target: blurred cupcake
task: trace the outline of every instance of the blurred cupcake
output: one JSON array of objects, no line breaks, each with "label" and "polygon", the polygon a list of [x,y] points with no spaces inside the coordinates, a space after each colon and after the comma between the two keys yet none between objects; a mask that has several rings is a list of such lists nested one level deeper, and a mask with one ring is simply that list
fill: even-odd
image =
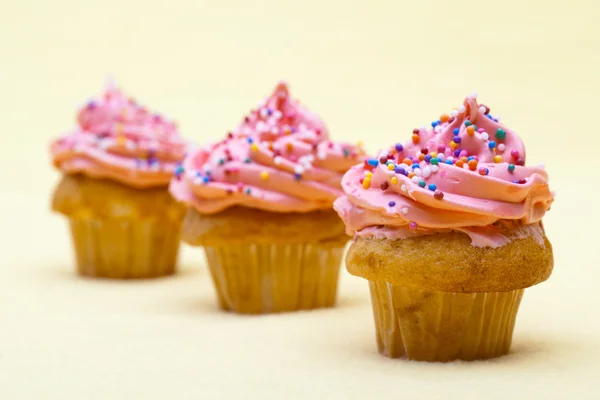
[{"label": "blurred cupcake", "polygon": [[346,195],[335,202],[335,208],[345,222],[349,233],[355,235],[346,259],[348,272],[369,279],[375,319],[379,352],[388,357],[406,357],[414,360],[439,361],[484,359],[506,354],[510,348],[516,315],[524,289],[548,279],[553,269],[552,247],[545,235],[541,220],[553,201],[553,194],[549,191],[547,174],[542,167],[525,167],[525,147],[519,137],[490,114],[488,107],[478,104],[474,96],[469,96],[460,108],[432,123],[433,129],[414,129],[411,143],[398,144],[374,159],[353,168],[344,176],[342,184]]},{"label": "blurred cupcake", "polygon": [[310,112],[290,97],[287,86],[283,83],[278,85],[273,94],[246,117],[240,127],[221,142],[201,148],[187,157],[182,170],[172,181],[171,193],[189,206],[182,232],[182,239],[189,244],[204,247],[212,277],[216,287],[220,306],[224,309],[242,313],[269,313],[334,306],[340,265],[345,245],[348,240],[343,225],[332,208],[333,201],[342,194],[340,183],[343,173],[351,166],[362,162],[362,150],[353,145],[336,143],[329,140],[326,128],[318,116]]},{"label": "blurred cupcake", "polygon": [[185,209],[170,196],[168,189],[169,182],[185,153],[186,143],[179,137],[175,124],[147,111],[132,99],[127,99],[113,84],[108,84],[102,98],[88,102],[78,113],[78,128],[52,143],[51,150],[54,166],[64,174],[53,195],[52,208],[69,218],[79,274],[88,276],[127,279],[157,277],[174,273],[179,245],[180,229]]}]

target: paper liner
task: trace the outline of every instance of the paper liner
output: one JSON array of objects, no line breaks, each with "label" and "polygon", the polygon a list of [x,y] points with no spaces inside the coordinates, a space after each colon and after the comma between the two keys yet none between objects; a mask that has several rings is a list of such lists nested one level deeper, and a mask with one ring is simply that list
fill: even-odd
[{"label": "paper liner", "polygon": [[86,276],[120,279],[150,278],[169,275],[175,272],[180,236],[180,224],[169,221],[155,220],[129,220],[86,218],[69,218],[79,274]]},{"label": "paper liner", "polygon": [[524,289],[506,292],[472,293],[455,293],[425,290],[396,286],[386,282],[369,281],[374,313],[378,350],[382,355],[393,358],[405,357],[412,360],[427,361],[441,361],[486,359],[507,354],[510,349],[516,316]]},{"label": "paper liner", "polygon": [[333,306],[335,302],[340,266],[344,247],[328,247],[314,243],[303,243],[299,244],[245,244],[214,246],[206,246],[205,251],[209,267],[216,289],[220,307],[226,310],[247,314],[254,314],[284,312]]}]

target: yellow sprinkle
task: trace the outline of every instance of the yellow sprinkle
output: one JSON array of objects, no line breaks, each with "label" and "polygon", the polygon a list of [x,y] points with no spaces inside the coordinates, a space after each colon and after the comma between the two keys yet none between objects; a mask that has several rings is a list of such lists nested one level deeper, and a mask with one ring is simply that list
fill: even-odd
[{"label": "yellow sprinkle", "polygon": [[500,163],[504,160],[503,159],[501,155],[498,155],[494,156],[494,162],[496,163]]},{"label": "yellow sprinkle", "polygon": [[453,141],[450,142],[450,147],[453,149],[457,147],[457,144]]},{"label": "yellow sprinkle", "polygon": [[269,173],[266,171],[262,171],[260,175],[262,180],[267,180],[269,177]]},{"label": "yellow sprinkle", "polygon": [[251,146],[251,150],[254,151],[258,151],[258,145],[256,143],[252,143]]},{"label": "yellow sprinkle", "polygon": [[435,152],[431,152],[430,154],[432,158],[436,158],[437,157],[437,153]]},{"label": "yellow sprinkle", "polygon": [[368,171],[365,173],[365,177],[370,179],[370,177],[371,179],[373,175],[372,172]]},{"label": "yellow sprinkle", "polygon": [[363,181],[363,187],[364,189],[368,189],[370,186],[371,180],[367,178],[366,177]]},{"label": "yellow sprinkle", "polygon": [[392,177],[390,181],[392,182],[390,183],[394,185],[398,184],[398,180],[397,177],[393,176],[395,177]]},{"label": "yellow sprinkle", "polygon": [[393,163],[389,163],[387,166],[388,170],[394,170],[394,165]]},{"label": "yellow sprinkle", "polygon": [[118,135],[116,139],[117,145],[123,147],[126,145],[126,137],[123,135]]}]

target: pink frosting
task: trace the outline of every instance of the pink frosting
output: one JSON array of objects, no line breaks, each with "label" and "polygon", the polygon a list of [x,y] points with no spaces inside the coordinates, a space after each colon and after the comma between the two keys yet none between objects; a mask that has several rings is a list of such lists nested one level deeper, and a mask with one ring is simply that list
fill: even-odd
[{"label": "pink frosting", "polygon": [[247,116],[238,128],[222,141],[198,149],[186,158],[181,169],[171,183],[170,189],[174,197],[194,207],[201,213],[216,213],[232,206],[237,205],[277,212],[303,212],[331,208],[333,201],[343,194],[340,183],[344,172],[364,159],[362,150],[357,146],[332,142],[328,138],[328,132],[322,120],[290,97],[287,86],[280,82],[273,94]]},{"label": "pink frosting", "polygon": [[[526,234],[539,240],[539,223],[555,198],[548,188],[548,177],[543,167],[525,167],[525,147],[519,137],[491,116],[487,107],[478,104],[474,96],[469,96],[461,107],[433,122],[431,129],[420,128],[413,131],[413,140],[405,145],[395,145],[376,160],[369,160],[350,169],[344,176],[342,185],[346,195],[336,201],[334,207],[346,224],[349,233],[358,235],[397,238],[455,230],[464,232],[470,235],[474,245],[496,247],[504,244],[512,238]],[[511,220],[510,229],[504,224],[497,223]]]},{"label": "pink frosting", "polygon": [[138,188],[167,186],[179,163],[185,157],[186,142],[180,138],[175,123],[166,120],[158,114],[152,114],[133,100],[124,96],[113,84],[109,83],[102,98],[91,101],[80,109],[77,116],[78,126],[72,131],[52,143],[51,150],[54,165],[66,174],[80,173],[96,178],[107,178]]}]

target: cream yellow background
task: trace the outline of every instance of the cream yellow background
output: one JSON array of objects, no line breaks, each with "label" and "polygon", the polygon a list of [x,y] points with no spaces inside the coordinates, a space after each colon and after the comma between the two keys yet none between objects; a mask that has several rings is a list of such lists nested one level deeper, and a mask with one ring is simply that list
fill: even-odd
[{"label": "cream yellow background", "polygon": [[[0,399],[186,399],[249,398],[270,399],[305,398],[333,399],[442,398],[600,398],[598,387],[600,351],[598,216],[599,98],[600,45],[599,6],[595,0],[413,1],[246,1],[242,0],[198,1],[0,1]],[[282,78],[289,82],[294,95],[325,118],[334,138],[365,142],[371,151],[408,138],[412,128],[431,122],[472,91],[526,141],[529,164],[546,163],[557,198],[544,223],[555,248],[555,272],[549,281],[526,291],[517,323],[512,354],[494,361],[438,365],[384,359],[376,353],[367,282],[344,273],[341,282],[338,309],[262,317],[242,317],[218,312],[201,250],[184,248],[179,276],[148,282],[116,282],[85,280],[73,275],[71,247],[64,219],[49,212],[49,195],[59,176],[50,166],[48,147],[50,140],[73,125],[76,107],[100,91],[109,73],[133,97],[179,121],[183,134],[199,143],[221,137]]]}]

